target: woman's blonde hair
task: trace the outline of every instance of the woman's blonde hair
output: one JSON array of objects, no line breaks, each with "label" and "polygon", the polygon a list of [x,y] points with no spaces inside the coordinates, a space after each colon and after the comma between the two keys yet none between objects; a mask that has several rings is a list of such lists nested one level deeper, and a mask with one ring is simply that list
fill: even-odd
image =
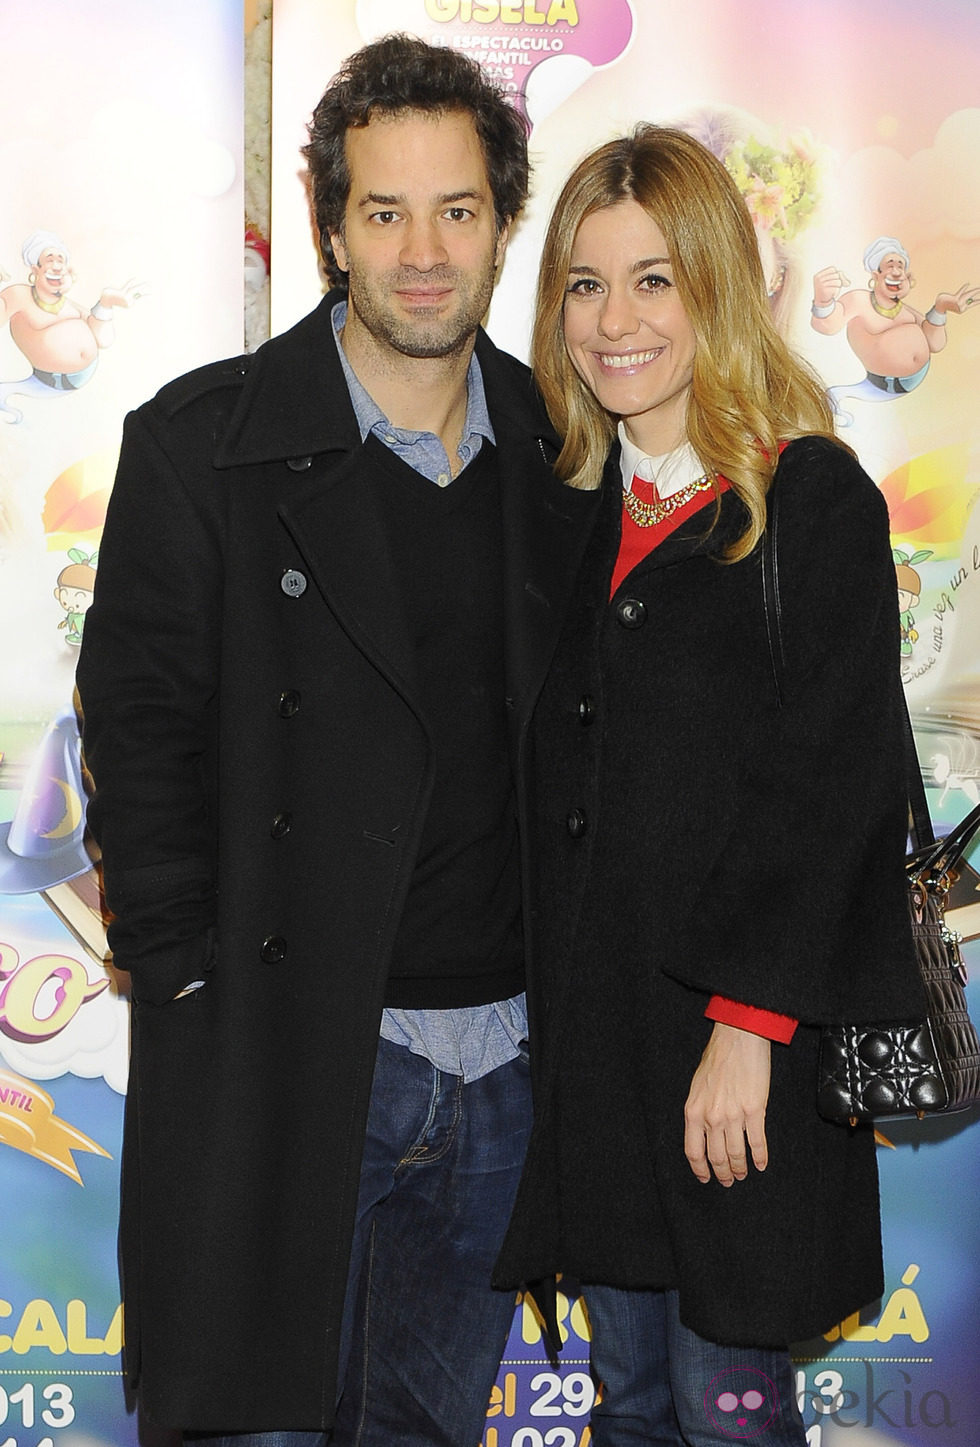
[{"label": "woman's blonde hair", "polygon": [[752,551],[765,526],[766,494],[776,465],[779,443],[810,432],[834,438],[832,410],[817,379],[789,349],[773,325],[752,222],[743,199],[721,162],[693,137],[672,128],[644,125],[590,153],[572,172],[557,201],[544,243],[532,344],[532,366],[553,423],[565,441],[555,468],[561,478],[577,488],[597,488],[617,425],[573,367],[564,343],[563,314],[573,243],[582,220],[599,210],[631,198],[651,216],[666,240],[678,293],[695,334],[696,346],[686,424],[687,438],[706,470],[723,475],[744,504],[750,520],[743,534],[726,552],[733,561]]}]

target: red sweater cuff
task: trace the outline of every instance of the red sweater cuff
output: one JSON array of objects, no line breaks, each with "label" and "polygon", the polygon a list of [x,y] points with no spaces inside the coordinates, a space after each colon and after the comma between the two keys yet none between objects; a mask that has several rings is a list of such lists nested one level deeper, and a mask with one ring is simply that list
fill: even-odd
[{"label": "red sweater cuff", "polygon": [[704,1016],[714,1021],[750,1031],[777,1043],[790,1044],[798,1022],[792,1017],[730,1000],[722,996],[716,995],[711,997]]}]

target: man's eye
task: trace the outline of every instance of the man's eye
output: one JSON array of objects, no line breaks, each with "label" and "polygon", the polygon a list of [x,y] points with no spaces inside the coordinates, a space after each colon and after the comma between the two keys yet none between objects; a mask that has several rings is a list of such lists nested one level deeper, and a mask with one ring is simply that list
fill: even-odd
[{"label": "man's eye", "polygon": [[461,207],[450,207],[445,214],[449,220],[456,222],[463,221],[469,218],[472,214],[467,208]]},{"label": "man's eye", "polygon": [[372,214],[372,221],[380,225],[386,225],[396,220],[398,213],[391,211],[382,211]]}]

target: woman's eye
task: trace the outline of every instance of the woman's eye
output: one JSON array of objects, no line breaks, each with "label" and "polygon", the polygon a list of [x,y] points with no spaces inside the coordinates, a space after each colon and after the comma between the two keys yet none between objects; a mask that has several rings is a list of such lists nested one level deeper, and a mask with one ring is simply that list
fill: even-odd
[{"label": "woman's eye", "polygon": [[670,279],[660,274],[650,274],[643,277],[641,281],[641,287],[646,290],[651,291],[665,291],[671,288],[673,284]]},{"label": "woman's eye", "polygon": [[599,290],[599,284],[594,278],[579,278],[570,284],[567,289],[567,294],[576,295],[595,295]]}]

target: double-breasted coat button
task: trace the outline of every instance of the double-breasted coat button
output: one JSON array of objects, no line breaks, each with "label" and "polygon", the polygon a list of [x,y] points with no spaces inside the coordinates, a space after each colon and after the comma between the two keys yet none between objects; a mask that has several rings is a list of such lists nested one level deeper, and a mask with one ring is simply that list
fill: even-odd
[{"label": "double-breasted coat button", "polygon": [[285,937],[274,935],[266,938],[263,942],[260,949],[260,957],[264,963],[275,964],[279,963],[284,959],[287,949],[287,943]]},{"label": "double-breasted coat button", "polygon": [[588,694],[584,694],[579,701],[578,709],[578,713],[580,721],[583,726],[590,726],[594,721],[596,712],[594,698]]},{"label": "double-breasted coat button", "polygon": [[308,585],[305,575],[296,569],[285,569],[282,574],[280,582],[281,589],[288,597],[299,598],[306,590]]},{"label": "double-breasted coat button", "polygon": [[583,810],[575,808],[568,813],[566,823],[569,835],[575,839],[581,838],[585,833],[587,828],[587,816]]},{"label": "double-breasted coat button", "polygon": [[292,824],[292,815],[288,812],[284,811],[276,814],[272,821],[270,828],[271,835],[273,839],[279,839],[284,837],[290,832]]},{"label": "double-breasted coat button", "polygon": [[642,627],[646,620],[646,608],[643,601],[628,597],[621,600],[616,609],[616,615],[620,624],[627,629],[636,629]]},{"label": "double-breasted coat button", "polygon": [[312,465],[312,456],[305,455],[286,459],[286,464],[289,469],[297,472],[301,472],[309,469]]},{"label": "double-breasted coat button", "polygon": [[278,706],[279,715],[284,718],[292,718],[299,710],[302,696],[298,690],[289,689],[282,692],[279,697]]}]

